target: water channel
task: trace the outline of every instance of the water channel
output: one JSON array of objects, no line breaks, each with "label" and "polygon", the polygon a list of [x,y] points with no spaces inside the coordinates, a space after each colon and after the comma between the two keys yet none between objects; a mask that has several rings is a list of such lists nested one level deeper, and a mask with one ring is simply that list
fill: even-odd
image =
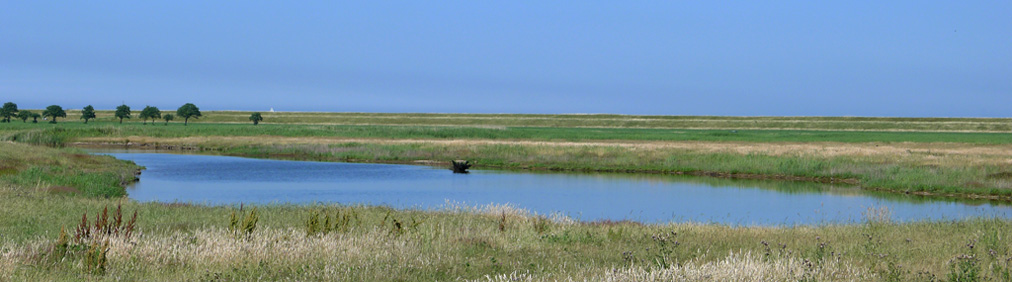
[{"label": "water channel", "polygon": [[681,222],[717,223],[743,226],[851,223],[864,221],[869,214],[885,215],[896,221],[927,220],[949,220],[980,216],[1009,218],[1012,214],[1012,206],[1000,202],[929,199],[917,196],[869,192],[857,188],[798,182],[739,180],[664,175],[541,173],[483,170],[474,170],[468,174],[454,174],[446,168],[412,165],[340,163],[254,159],[237,157],[120,150],[92,150],[146,166],[139,181],[127,190],[129,197],[142,202],[184,202],[213,205],[248,203],[275,204],[338,203],[352,205],[384,205],[397,208],[434,209],[446,208],[448,202],[467,205],[508,204],[540,214],[562,214],[581,221],[612,220],[629,220],[648,223]]}]

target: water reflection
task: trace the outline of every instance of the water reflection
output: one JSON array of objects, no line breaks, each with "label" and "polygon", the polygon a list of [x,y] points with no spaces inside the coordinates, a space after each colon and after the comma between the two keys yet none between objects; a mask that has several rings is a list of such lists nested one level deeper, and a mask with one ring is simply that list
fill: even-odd
[{"label": "water reflection", "polygon": [[[744,187],[769,190],[789,194],[830,194],[842,196],[873,196],[894,201],[913,203],[948,202],[970,205],[984,205],[988,204],[1001,205],[1011,205],[1007,201],[984,199],[965,199],[937,196],[930,196],[910,194],[903,194],[871,190],[866,190],[850,185],[840,185],[797,181],[761,180],[747,179],[734,179],[678,175],[650,174],[598,173],[592,174],[581,174],[636,181],[654,182],[658,183],[677,182],[705,185],[712,188],[733,187]],[[569,174],[571,173],[515,171],[517,173],[553,174]]]}]

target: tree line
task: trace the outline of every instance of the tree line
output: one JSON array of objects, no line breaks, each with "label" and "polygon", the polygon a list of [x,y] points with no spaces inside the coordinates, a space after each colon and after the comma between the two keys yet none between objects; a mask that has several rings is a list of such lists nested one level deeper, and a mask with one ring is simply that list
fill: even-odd
[{"label": "tree line", "polygon": [[[29,118],[33,119],[33,123],[37,123],[40,116],[51,120],[48,122],[53,124],[57,123],[57,118],[61,117],[66,118],[66,114],[62,107],[58,105],[52,105],[47,107],[41,115],[27,110],[19,110],[14,102],[6,102],[0,109],[0,122],[9,123],[12,117],[20,119],[25,123]],[[161,110],[156,107],[150,106],[145,106],[138,115],[145,125],[149,119],[154,123],[160,119],[164,120],[166,125],[177,117],[184,118],[184,126],[188,124],[189,119],[199,119],[202,115],[198,107],[191,103],[186,103],[177,109],[175,115],[168,113],[163,115]],[[132,116],[131,108],[124,104],[116,107],[114,117],[119,119],[122,125],[123,119],[130,119]],[[82,109],[80,119],[83,119],[86,125],[90,119],[96,118],[95,109],[90,104]],[[253,112],[249,118],[255,126],[264,119],[260,112]]]},{"label": "tree line", "polygon": [[[50,120],[48,122],[53,124],[57,123],[57,118],[67,118],[66,113],[62,107],[58,105],[49,105],[41,114],[26,110],[19,110],[14,102],[6,102],[0,109],[0,122],[9,123],[13,117],[19,119],[26,123],[28,119],[33,119],[33,123],[37,123],[39,116]],[[184,119],[184,125],[187,125],[189,119],[199,119],[202,115],[198,107],[191,103],[187,103],[177,109],[175,115],[169,113],[163,114],[157,107],[147,106],[139,113],[138,117],[144,120],[144,125],[149,118],[153,124],[160,119],[164,120],[166,125],[177,117]],[[129,119],[133,116],[130,107],[124,104],[117,107],[114,114],[115,117],[120,119],[120,123],[125,119]],[[89,105],[82,109],[80,118],[86,123],[91,119],[96,118],[95,110],[93,106]]]}]

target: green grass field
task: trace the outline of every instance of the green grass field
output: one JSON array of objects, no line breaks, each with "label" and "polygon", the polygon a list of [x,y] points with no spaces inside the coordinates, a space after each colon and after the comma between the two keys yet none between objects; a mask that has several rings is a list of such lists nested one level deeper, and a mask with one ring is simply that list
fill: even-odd
[{"label": "green grass field", "polygon": [[[864,224],[809,227],[731,227],[716,225],[678,224],[643,225],[631,222],[574,222],[566,218],[535,215],[507,206],[449,206],[440,210],[395,210],[383,207],[328,205],[291,206],[285,205],[211,207],[186,204],[138,203],[114,196],[109,198],[51,188],[64,185],[80,185],[57,176],[93,173],[115,181],[137,169],[131,164],[103,156],[80,155],[77,149],[57,149],[0,142],[1,157],[10,164],[2,178],[0,232],[0,280],[206,280],[245,281],[250,280],[489,281],[522,281],[587,280],[600,281],[743,280],[874,281],[944,280],[963,281],[1008,281],[1011,244],[1004,231],[1012,227],[1012,222],[992,218],[947,222],[890,223],[887,210],[868,210]],[[81,216],[86,215],[91,236],[80,236]],[[104,209],[109,216],[108,223],[96,225]],[[122,222],[114,224],[117,206],[122,209]],[[32,172],[34,166],[45,168],[42,173]],[[138,215],[133,225],[130,218],[135,210]],[[257,220],[249,220],[254,209]]]},{"label": "green grass field", "polygon": [[[607,115],[475,115],[308,113],[265,113],[265,124],[254,126],[245,122],[246,112],[212,112],[184,127],[181,123],[146,125],[134,120],[120,124],[101,111],[98,120],[85,124],[80,122],[0,124],[0,144],[0,215],[0,280],[164,280],[241,281],[255,280],[482,281],[660,281],[683,280],[786,281],[1011,281],[1012,244],[1006,234],[1012,223],[1002,219],[901,223],[888,222],[888,210],[869,209],[863,224],[807,227],[736,227],[679,223],[646,225],[629,222],[574,222],[566,218],[535,215],[506,206],[459,207],[427,211],[341,205],[212,207],[188,204],[138,203],[123,197],[123,184],[133,180],[137,166],[108,157],[88,155],[76,148],[52,148],[98,144],[144,148],[181,148],[241,156],[308,160],[412,163],[419,161],[474,160],[479,168],[699,174],[710,176],[852,183],[866,190],[927,194],[951,198],[977,197],[1007,199],[1012,193],[1009,135],[1003,119],[778,118],[611,116]],[[118,205],[125,211],[121,223],[94,224],[103,207],[114,211]],[[139,215],[129,237],[125,227],[134,210]],[[90,228],[77,228],[86,213]],[[702,178],[697,181],[723,181],[718,178]],[[96,235],[80,237],[83,229]],[[254,207],[257,221],[249,220]]]},{"label": "green grass field", "polygon": [[[1012,199],[1012,168],[1007,160],[1012,156],[1012,133],[972,132],[971,119],[805,118],[763,118],[770,120],[790,120],[795,123],[818,123],[824,120],[851,122],[844,130],[703,129],[580,127],[514,127],[495,124],[535,124],[526,121],[554,118],[558,116],[521,115],[343,114],[307,113],[268,113],[267,123],[257,126],[247,123],[212,123],[247,114],[234,112],[209,112],[206,117],[187,126],[160,123],[144,125],[135,121],[120,124],[104,116],[90,123],[70,122],[55,124],[12,123],[0,125],[0,139],[40,145],[59,146],[77,142],[105,145],[122,145],[198,149],[239,156],[331,161],[412,163],[418,161],[444,162],[455,158],[477,161],[479,168],[534,169],[579,171],[667,173],[745,178],[760,178],[853,183],[868,189],[959,197],[983,197],[997,199]],[[954,132],[884,131],[865,131],[863,125],[893,122],[893,128],[906,128],[910,124],[963,124]],[[328,120],[334,123],[343,120],[401,120],[395,125],[348,125],[313,123]],[[271,124],[270,114],[307,118],[304,124]],[[432,121],[437,118],[448,124],[480,118],[486,123],[465,126],[437,125]],[[576,119],[599,120],[600,116],[560,116],[560,123]],[[738,118],[699,117],[700,120],[742,120]],[[1003,119],[981,119],[997,123]],[[633,116],[608,116],[614,119]],[[427,125],[404,125],[413,122]]]},{"label": "green grass field", "polygon": [[170,138],[200,136],[266,136],[301,137],[334,137],[400,139],[418,138],[425,139],[480,139],[558,141],[593,141],[600,140],[738,142],[844,142],[848,143],[871,142],[962,143],[977,144],[1012,144],[1012,133],[964,132],[918,132],[862,131],[790,130],[703,129],[606,128],[558,127],[491,127],[469,126],[403,125],[322,125],[300,124],[263,124],[256,126],[249,124],[231,124],[196,122],[184,127],[180,124],[171,124],[167,126],[162,123],[147,126],[132,122],[121,125],[115,122],[101,122],[82,123],[36,124],[16,122],[0,126],[0,133],[44,131],[47,135],[61,135],[67,138],[90,137],[118,137],[141,136]]},{"label": "green grass field", "polygon": [[[188,126],[110,122],[108,113],[92,123],[68,122],[57,124],[10,123],[0,127],[0,140],[55,146],[81,141],[105,144],[157,144],[216,151],[242,156],[335,161],[406,162],[468,158],[487,168],[669,173],[740,177],[852,182],[870,189],[966,197],[1009,197],[1012,185],[1004,175],[1009,171],[1006,152],[1010,134],[985,132],[942,132],[860,131],[862,124],[892,122],[898,128],[911,124],[969,124],[967,119],[927,119],[923,120],[856,118],[792,118],[795,123],[829,120],[852,122],[844,131],[814,130],[680,129],[563,127],[506,127],[488,123],[494,121],[506,124],[551,118],[555,116],[380,114],[277,113],[307,118],[305,123],[327,120],[398,120],[422,123],[437,118],[457,122],[482,117],[487,123],[470,126],[424,125],[366,125],[264,124],[210,123],[215,117],[245,115],[237,112],[209,112],[204,119]],[[597,120],[599,116],[562,116],[563,121],[576,119]],[[438,143],[444,140],[475,140],[459,143]],[[797,143],[808,147],[791,151]],[[971,127],[960,127],[957,131],[971,131]],[[789,118],[766,118],[770,120],[785,120]],[[742,118],[725,118],[719,120],[738,120]],[[608,116],[613,119],[631,116]],[[704,120],[720,118],[700,117]]]},{"label": "green grass field", "polygon": [[[609,128],[704,129],[750,129],[856,131],[996,132],[1005,133],[1012,131],[1012,119],[1006,118],[903,118],[881,117],[738,117],[716,116],[657,116],[594,114],[444,114],[418,113],[342,113],[320,112],[262,112],[266,124],[368,125],[419,125],[485,127],[543,127],[566,128],[578,127]],[[190,122],[201,123],[250,123],[248,118],[252,112],[238,111],[205,111],[204,116]],[[97,122],[118,122],[111,111],[96,111]],[[60,118],[59,122],[80,122],[80,110],[67,110],[68,119]],[[136,116],[140,109],[135,109],[134,118],[123,120],[129,123],[142,123]],[[165,108],[163,114],[175,112]],[[180,119],[170,123],[181,123]],[[42,110],[32,110],[38,114]]]}]

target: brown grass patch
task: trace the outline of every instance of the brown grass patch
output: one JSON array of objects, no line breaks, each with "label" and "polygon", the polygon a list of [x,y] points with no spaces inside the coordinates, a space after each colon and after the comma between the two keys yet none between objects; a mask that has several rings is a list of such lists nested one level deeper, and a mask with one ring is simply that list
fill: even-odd
[{"label": "brown grass patch", "polygon": [[98,164],[100,160],[96,160],[95,156],[87,154],[78,154],[74,153],[76,154],[66,154],[67,157],[73,161],[78,163],[87,164]]},{"label": "brown grass patch", "polygon": [[1012,179],[1012,172],[1005,171],[1005,172],[994,173],[992,174],[987,175],[988,180],[989,179]]},{"label": "brown grass patch", "polygon": [[463,245],[481,249],[496,249],[494,242],[493,242],[487,238],[475,237],[468,237],[464,238],[460,238],[456,240]]},{"label": "brown grass patch", "polygon": [[[469,145],[510,145],[576,147],[620,147],[632,149],[680,149],[703,152],[751,154],[758,153],[773,155],[795,155],[799,154],[829,157],[842,156],[894,156],[921,155],[938,157],[949,156],[976,156],[983,155],[1012,157],[1012,145],[991,145],[948,143],[862,143],[816,142],[793,143],[787,142],[770,143],[740,142],[657,141],[647,141],[625,140],[576,142],[572,141],[544,141],[465,139],[438,140],[424,139],[390,139],[368,138],[318,137],[242,136],[216,136],[173,138],[136,137],[131,135],[130,140],[137,139],[139,143],[148,142],[187,145],[200,144],[261,145],[324,144],[359,143],[372,144],[423,144],[464,146]],[[86,138],[81,141],[89,142],[114,142],[119,139],[98,137],[100,138]]]},{"label": "brown grass patch", "polygon": [[54,194],[76,194],[81,192],[77,189],[73,187],[63,186],[52,186],[45,189],[46,192]]},{"label": "brown grass patch", "polygon": [[967,187],[978,188],[984,188],[988,186],[988,185],[978,181],[972,181],[964,183],[966,184],[963,185]]},{"label": "brown grass patch", "polygon": [[18,172],[17,168],[8,166],[0,166],[0,176],[10,174],[14,174]]},{"label": "brown grass patch", "polygon": [[171,202],[173,203],[160,203],[161,206],[172,208],[192,207],[194,205],[190,203],[175,202]]},{"label": "brown grass patch", "polygon": [[644,226],[642,223],[630,220],[614,220],[606,219],[604,220],[599,220],[586,223],[586,225],[595,226],[613,227],[616,226]]}]

